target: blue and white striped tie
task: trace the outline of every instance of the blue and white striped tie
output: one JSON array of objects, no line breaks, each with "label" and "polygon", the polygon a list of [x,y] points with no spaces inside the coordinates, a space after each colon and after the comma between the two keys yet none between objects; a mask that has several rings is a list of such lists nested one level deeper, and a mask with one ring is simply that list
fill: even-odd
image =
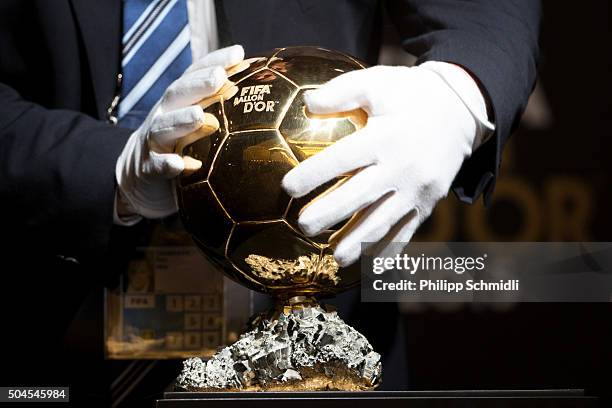
[{"label": "blue and white striped tie", "polygon": [[186,0],[123,0],[123,39],[122,66],[123,80],[118,110],[119,126],[136,129],[144,121],[150,110],[163,94],[167,87],[182,74],[191,63],[190,36],[186,4]]}]

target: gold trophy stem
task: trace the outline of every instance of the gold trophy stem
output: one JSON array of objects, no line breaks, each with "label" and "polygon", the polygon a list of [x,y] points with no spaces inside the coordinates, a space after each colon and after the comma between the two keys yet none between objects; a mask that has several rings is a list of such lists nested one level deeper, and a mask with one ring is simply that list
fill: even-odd
[{"label": "gold trophy stem", "polygon": [[278,319],[281,314],[290,314],[293,310],[300,309],[304,309],[314,307],[321,307],[328,312],[336,309],[330,305],[321,305],[315,297],[300,295],[282,299],[276,299],[274,307],[268,312],[267,319],[271,321]]}]

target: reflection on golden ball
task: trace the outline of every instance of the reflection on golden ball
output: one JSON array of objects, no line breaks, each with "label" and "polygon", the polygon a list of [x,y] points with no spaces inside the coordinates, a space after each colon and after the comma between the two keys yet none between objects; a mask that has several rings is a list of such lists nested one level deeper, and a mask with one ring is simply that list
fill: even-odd
[{"label": "reflection on golden ball", "polygon": [[345,72],[365,68],[364,64],[345,54],[314,47],[290,47],[276,50],[248,60],[234,68],[221,94],[200,102],[206,113],[213,114],[221,124],[218,131],[207,137],[189,136],[177,145],[177,152],[203,161],[202,168],[192,173],[180,175],[176,184],[181,217],[185,226],[206,256],[223,269],[228,276],[250,288],[284,298],[299,295],[332,295],[358,283],[359,279],[358,267],[342,269],[335,262],[327,240],[335,230],[329,230],[315,237],[307,237],[298,229],[297,220],[301,208],[319,194],[343,179],[335,180],[300,199],[292,199],[280,187],[284,175],[301,161],[363,126],[368,117],[360,110],[335,115],[316,116],[306,112],[302,96],[306,90],[314,88]]}]

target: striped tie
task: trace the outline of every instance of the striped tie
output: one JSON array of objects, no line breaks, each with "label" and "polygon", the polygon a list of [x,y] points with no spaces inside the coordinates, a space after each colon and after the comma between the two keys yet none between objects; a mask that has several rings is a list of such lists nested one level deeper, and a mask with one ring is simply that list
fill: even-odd
[{"label": "striped tie", "polygon": [[124,0],[123,18],[122,65],[123,79],[118,111],[119,125],[128,128],[137,128],[143,121],[169,85],[181,75],[191,62],[190,36],[186,6],[186,0]]}]

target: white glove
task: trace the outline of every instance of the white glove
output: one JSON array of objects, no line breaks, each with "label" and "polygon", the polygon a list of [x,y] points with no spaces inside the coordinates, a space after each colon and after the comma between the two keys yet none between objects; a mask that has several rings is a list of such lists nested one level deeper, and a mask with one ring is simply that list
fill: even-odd
[{"label": "white glove", "polygon": [[[169,86],[143,123],[130,137],[116,163],[116,177],[119,195],[135,214],[149,218],[160,218],[178,211],[172,180],[184,170],[194,171],[201,167],[202,163],[188,156],[182,157],[173,153],[176,140],[205,126],[210,128],[209,133],[216,131],[220,125],[214,116],[206,113],[196,103],[220,90],[227,78],[226,69],[241,62],[245,56],[242,46],[236,45],[212,52],[192,64],[183,75]],[[136,221],[132,219],[124,224],[132,224]]]},{"label": "white glove", "polygon": [[407,243],[419,225],[429,216],[438,200],[446,196],[463,162],[493,127],[486,119],[486,105],[477,85],[467,72],[455,65],[439,62],[429,62],[416,67],[400,67],[378,66],[341,75],[316,90],[309,91],[304,97],[308,109],[315,114],[325,114],[362,108],[368,113],[368,122],[364,128],[342,139],[301,163],[284,176],[282,185],[292,197],[301,197],[322,184],[348,172],[360,170],[340,186],[319,196],[304,207],[298,221],[301,228],[307,236],[313,236],[352,216],[351,220],[330,238],[336,260],[342,266],[349,266],[361,256],[362,243],[376,256],[393,256],[401,249],[401,245],[388,245],[392,242]]}]

